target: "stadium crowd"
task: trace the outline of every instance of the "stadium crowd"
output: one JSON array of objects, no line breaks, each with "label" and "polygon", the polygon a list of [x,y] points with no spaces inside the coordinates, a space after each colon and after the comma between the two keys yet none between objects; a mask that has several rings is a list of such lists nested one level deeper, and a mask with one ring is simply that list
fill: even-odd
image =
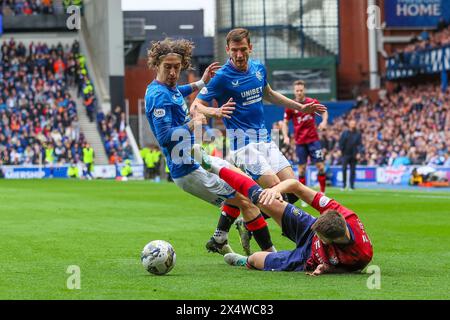
[{"label": "stadium crowd", "polygon": [[133,151],[128,137],[126,131],[126,117],[125,112],[122,111],[120,106],[116,106],[113,112],[107,113],[106,116],[103,112],[99,112],[97,115],[98,126],[107,154],[109,160],[109,164],[115,164],[120,163],[126,160],[134,160]]},{"label": "stadium crowd", "polygon": [[54,5],[52,0],[0,0],[0,6],[2,10],[3,15],[7,16],[14,15],[26,15],[49,14],[54,14],[55,10]]},{"label": "stadium crowd", "polygon": [[82,154],[82,148],[86,139],[80,129],[75,102],[69,92],[66,79],[71,78],[75,81],[76,74],[80,73],[79,64],[76,58],[78,51],[78,43],[74,43],[71,47],[64,48],[61,44],[49,47],[46,43],[31,43],[27,49],[22,43],[17,43],[12,39],[2,44],[0,55],[0,164],[7,165],[38,164],[44,162],[62,164],[72,161],[79,161]]},{"label": "stadium crowd", "polygon": [[395,56],[401,59],[403,53],[410,53],[422,50],[431,49],[442,47],[450,45],[450,24],[444,20],[441,20],[437,27],[436,31],[427,31],[425,30],[416,37],[414,37],[408,45],[397,50],[394,55]]},{"label": "stadium crowd", "polygon": [[341,156],[339,148],[339,138],[347,123],[352,119],[356,120],[358,128],[362,132],[364,151],[359,155],[358,164],[365,165],[396,166],[401,165],[443,165],[450,166],[450,91],[442,93],[438,85],[427,84],[414,87],[408,86],[400,87],[393,93],[384,95],[380,93],[380,98],[374,103],[366,97],[359,97],[357,106],[344,116],[336,119],[321,135],[322,148],[325,153],[325,160],[327,165],[341,165]]}]

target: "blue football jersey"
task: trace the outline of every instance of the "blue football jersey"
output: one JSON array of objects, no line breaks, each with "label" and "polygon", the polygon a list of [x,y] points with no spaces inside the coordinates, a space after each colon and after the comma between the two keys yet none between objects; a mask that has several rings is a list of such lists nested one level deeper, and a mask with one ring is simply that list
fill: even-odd
[{"label": "blue football jersey", "polygon": [[[230,119],[223,119],[228,135],[231,139],[231,147],[234,151],[246,145],[250,142],[270,141],[270,137],[267,131],[265,124],[263,98],[265,88],[267,84],[267,79],[266,70],[263,64],[255,60],[249,59],[247,72],[237,70],[230,60],[221,68],[211,80],[206,87],[201,90],[197,97],[202,100],[210,103],[213,99],[217,100],[219,107],[226,103],[231,97],[236,104],[235,109]],[[234,136],[229,133],[234,132]]]},{"label": "blue football jersey", "polygon": [[194,161],[190,155],[191,146],[194,142],[194,135],[190,132],[187,124],[190,120],[189,114],[189,110],[183,98],[192,93],[191,85],[179,86],[175,88],[171,88],[155,80],[147,88],[145,99],[145,112],[151,128],[166,158],[167,162],[172,178],[176,179],[185,176],[199,168],[199,164]]}]

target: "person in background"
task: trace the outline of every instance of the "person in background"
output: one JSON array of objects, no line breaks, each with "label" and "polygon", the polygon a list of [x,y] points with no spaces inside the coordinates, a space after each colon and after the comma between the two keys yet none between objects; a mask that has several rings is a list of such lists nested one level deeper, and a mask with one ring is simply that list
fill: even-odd
[{"label": "person in background", "polygon": [[342,159],[343,181],[343,189],[346,189],[347,185],[347,166],[350,165],[350,190],[354,190],[355,186],[355,182],[357,159],[357,154],[361,152],[362,146],[362,140],[361,133],[356,129],[356,120],[350,120],[348,126],[348,130],[345,130],[342,134],[339,141],[339,146],[342,153]]},{"label": "person in background", "polygon": [[121,173],[122,181],[127,181],[129,177],[130,177],[133,175],[133,171],[131,165],[131,161],[127,159],[126,161],[125,159],[125,166],[121,169]]},{"label": "person in background", "polygon": [[85,166],[85,175],[89,180],[93,179],[93,175],[92,174],[94,162],[95,155],[94,150],[90,145],[89,143],[86,143],[85,146],[82,151],[83,153],[83,162]]}]

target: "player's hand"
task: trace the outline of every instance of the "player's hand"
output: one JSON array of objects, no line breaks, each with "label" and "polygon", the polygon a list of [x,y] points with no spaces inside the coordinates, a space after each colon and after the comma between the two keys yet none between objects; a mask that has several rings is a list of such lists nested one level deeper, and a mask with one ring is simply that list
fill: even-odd
[{"label": "player's hand", "polygon": [[214,62],[206,68],[204,73],[202,77],[202,79],[206,85],[215,75],[216,71],[220,69],[221,67],[219,64],[219,62]]},{"label": "player's hand", "polygon": [[226,104],[222,105],[222,107],[215,109],[216,111],[215,117],[218,118],[225,118],[230,119],[235,109],[236,102],[233,102],[233,98],[230,98]]},{"label": "player's hand", "polygon": [[289,145],[290,144],[290,140],[288,136],[285,136],[283,140],[284,144]]},{"label": "player's hand", "polygon": [[321,131],[326,130],[327,128],[327,123],[321,122],[318,127],[318,130]]},{"label": "player's hand", "polygon": [[327,273],[329,273],[332,267],[327,264],[319,264],[313,272],[307,272],[306,274],[310,276],[318,276]]},{"label": "player's hand", "polygon": [[270,205],[272,204],[274,200],[279,200],[281,201],[283,199],[281,193],[272,189],[264,189],[261,194],[259,198],[259,203],[263,204],[264,205]]},{"label": "player's hand", "polygon": [[297,110],[304,113],[316,113],[314,112],[322,113],[326,111],[327,111],[327,107],[321,104],[313,102],[310,102],[312,103],[301,105],[301,107]]}]

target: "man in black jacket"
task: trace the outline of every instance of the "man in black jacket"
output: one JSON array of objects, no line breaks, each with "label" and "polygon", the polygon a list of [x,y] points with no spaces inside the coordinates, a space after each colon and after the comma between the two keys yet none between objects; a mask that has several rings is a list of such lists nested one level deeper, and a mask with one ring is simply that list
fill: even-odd
[{"label": "man in black jacket", "polygon": [[347,179],[347,166],[350,165],[350,189],[353,190],[354,188],[355,177],[357,160],[357,154],[362,151],[362,139],[361,134],[356,128],[356,121],[352,120],[349,123],[349,129],[343,132],[340,138],[339,142],[339,146],[342,153],[343,177],[343,188],[346,189]]}]

